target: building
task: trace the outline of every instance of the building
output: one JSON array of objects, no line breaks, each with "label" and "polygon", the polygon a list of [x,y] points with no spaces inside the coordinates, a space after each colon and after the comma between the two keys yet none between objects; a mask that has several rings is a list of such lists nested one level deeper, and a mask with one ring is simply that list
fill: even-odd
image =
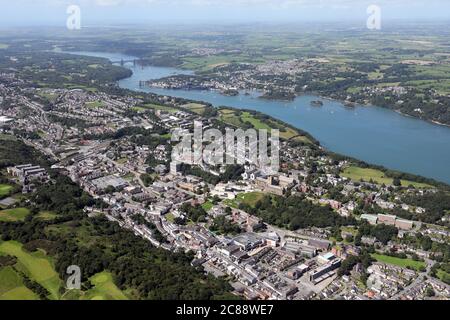
[{"label": "building", "polygon": [[170,163],[170,172],[172,175],[176,175],[181,172],[181,164],[177,162],[174,161]]},{"label": "building", "polygon": [[307,245],[302,243],[294,242],[287,242],[284,246],[285,249],[296,254],[300,254],[301,256],[305,256],[309,258],[316,256],[317,252],[316,247]]},{"label": "building", "polygon": [[228,245],[220,247],[217,250],[221,253],[228,257],[231,257],[232,254],[240,250],[239,246],[232,244],[228,244]]},{"label": "building", "polygon": [[341,263],[341,259],[337,258],[332,261],[324,265],[319,267],[310,273],[310,281],[315,284],[319,283],[324,280],[334,275],[334,270],[335,270],[340,267]]},{"label": "building", "polygon": [[262,219],[259,218],[254,216],[248,215],[246,221],[246,228],[247,232],[254,232],[260,230],[263,226],[264,228],[264,224],[262,220]]},{"label": "building", "polygon": [[379,214],[377,215],[378,219],[378,223],[382,223],[383,224],[395,226],[396,218],[396,216],[392,215]]},{"label": "building", "polygon": [[244,250],[248,251],[263,245],[265,242],[265,240],[255,234],[251,233],[244,233],[232,239],[233,243],[243,250]]},{"label": "building", "polygon": [[376,225],[378,221],[378,217],[376,215],[366,214],[362,214],[361,217],[361,219],[365,220],[369,222],[369,224],[374,225]]},{"label": "building", "polygon": [[335,259],[337,257],[331,252],[329,252],[318,256],[317,259],[317,261],[321,264],[326,264]]},{"label": "building", "polygon": [[414,224],[413,221],[406,220],[402,219],[396,219],[395,224],[396,227],[402,230],[409,230],[413,229]]},{"label": "building", "polygon": [[266,235],[265,236],[266,245],[273,247],[277,247],[280,242],[280,237],[277,233],[273,232],[271,232]]},{"label": "building", "polygon": [[14,119],[8,118],[4,116],[0,116],[0,126],[9,124],[10,123],[14,121]]},{"label": "building", "polygon": [[328,250],[331,246],[331,242],[326,240],[318,239],[309,239],[308,241],[308,245],[316,248],[320,250]]},{"label": "building", "polygon": [[21,183],[26,184],[30,181],[40,180],[42,181],[46,181],[48,180],[48,176],[46,170],[47,169],[42,168],[39,166],[34,166],[31,164],[27,164],[23,165],[19,165],[14,167],[11,167],[7,168],[7,173],[15,177],[18,177]]}]

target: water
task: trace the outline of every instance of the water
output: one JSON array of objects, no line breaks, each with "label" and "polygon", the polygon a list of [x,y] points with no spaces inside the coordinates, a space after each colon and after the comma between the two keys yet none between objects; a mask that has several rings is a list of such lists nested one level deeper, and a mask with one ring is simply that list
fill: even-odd
[{"label": "water", "polygon": [[[321,98],[310,95],[297,97],[293,102],[271,101],[258,99],[258,94],[253,92],[249,95],[225,96],[213,91],[179,90],[148,88],[139,88],[139,81],[155,79],[175,74],[192,74],[192,72],[173,68],[132,66],[132,64],[124,64],[133,71],[133,76],[119,82],[120,87],[132,90],[149,92],[209,102],[215,106],[230,106],[260,111],[308,132],[314,136],[326,148],[334,152],[350,156],[370,163],[384,166],[388,168],[420,175],[448,183],[450,183],[450,128],[437,125],[402,115],[387,109],[372,106],[366,107],[346,108],[338,101],[324,100],[324,107],[310,107],[310,102]],[[112,61],[133,60],[134,57],[119,54],[80,52],[80,54],[107,58]]]}]

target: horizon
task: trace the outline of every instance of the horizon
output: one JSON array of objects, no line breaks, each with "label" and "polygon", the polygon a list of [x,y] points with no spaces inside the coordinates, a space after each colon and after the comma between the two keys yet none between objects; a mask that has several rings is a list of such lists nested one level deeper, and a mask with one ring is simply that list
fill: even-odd
[{"label": "horizon", "polygon": [[450,3],[444,0],[390,0],[324,0],[320,1],[306,0],[229,0],[225,2],[218,0],[61,0],[40,0],[31,4],[24,0],[18,0],[12,3],[3,3],[0,15],[0,27],[54,26],[64,26],[68,17],[67,8],[71,5],[79,5],[83,26],[93,26],[109,24],[132,25],[146,25],[159,24],[163,25],[194,24],[286,23],[311,22],[365,22],[368,16],[367,11],[368,6],[375,4],[381,8],[382,18],[387,21],[449,21]]}]

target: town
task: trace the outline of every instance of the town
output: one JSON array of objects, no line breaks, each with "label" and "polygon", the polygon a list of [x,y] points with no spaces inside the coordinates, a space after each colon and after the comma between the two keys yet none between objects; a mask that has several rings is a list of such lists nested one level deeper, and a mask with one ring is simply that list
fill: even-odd
[{"label": "town", "polygon": [[[53,183],[48,171],[55,171],[68,177],[102,205],[84,207],[84,213],[90,217],[102,216],[150,242],[153,246],[174,252],[193,252],[195,257],[191,264],[209,274],[228,279],[235,295],[251,300],[287,299],[291,300],[450,299],[450,288],[448,277],[449,209],[431,208],[425,199],[436,199],[446,193],[435,186],[395,177],[382,180],[355,178],[354,172],[376,169],[362,168],[351,159],[333,157],[320,147],[302,137],[298,139],[282,139],[280,147],[280,171],[269,175],[255,163],[248,162],[244,165],[198,165],[187,160],[183,163],[172,160],[172,132],[181,128],[187,135],[192,134],[195,121],[205,128],[225,129],[211,106],[164,96],[154,96],[151,104],[142,96],[130,94],[117,94],[82,89],[38,88],[13,72],[0,74],[0,130],[3,136],[12,135],[52,159],[52,167],[46,169],[35,163],[18,164],[5,169],[2,174],[9,182],[20,186],[20,194],[32,194],[41,185]],[[258,67],[260,72],[283,70],[301,67],[305,62],[295,61]],[[6,210],[18,206],[16,197],[6,196],[0,202]],[[217,90],[248,89],[232,77],[235,88],[213,85]],[[244,73],[242,79],[252,79]],[[170,82],[173,88],[178,82]]]}]

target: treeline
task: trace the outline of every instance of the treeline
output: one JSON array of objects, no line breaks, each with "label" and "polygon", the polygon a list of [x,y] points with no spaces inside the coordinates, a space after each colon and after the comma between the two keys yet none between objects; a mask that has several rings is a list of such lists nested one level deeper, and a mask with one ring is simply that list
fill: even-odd
[{"label": "treeline", "polygon": [[20,141],[14,139],[11,135],[11,137],[2,136],[4,137],[0,137],[0,169],[15,165],[32,163],[30,164],[40,165],[47,168],[50,164],[48,158],[31,147],[26,145]]},{"label": "treeline", "polygon": [[50,183],[43,185],[32,195],[31,199],[38,207],[41,211],[55,211],[61,214],[66,214],[82,210],[85,206],[92,206],[99,203],[82,190],[67,177],[58,175],[55,179],[55,183]]},{"label": "treeline", "polygon": [[159,126],[154,126],[154,128],[150,130],[145,129],[141,127],[126,127],[120,129],[115,132],[110,132],[101,134],[91,135],[84,135],[84,139],[94,139],[105,140],[109,139],[116,140],[126,137],[134,137],[140,135],[147,137],[157,135],[163,135],[169,132],[165,129]]},{"label": "treeline", "polygon": [[421,213],[412,213],[410,217],[416,220],[425,222],[430,223],[435,223],[439,221],[446,213],[450,211],[450,194],[446,192],[441,191],[434,193],[426,193],[422,195],[418,195],[408,194],[401,199],[408,204],[413,206],[425,208],[427,212]]},{"label": "treeline", "polygon": [[262,218],[264,222],[291,230],[296,230],[301,228],[314,227],[329,227],[338,226],[353,225],[357,222],[352,218],[344,218],[334,212],[330,206],[322,206],[314,204],[302,196],[292,196],[286,197],[271,195],[265,195],[263,199],[257,202],[254,207],[244,203],[239,204],[239,208],[251,214]]},{"label": "treeline", "polygon": [[368,278],[367,268],[376,260],[372,258],[371,253],[374,253],[373,247],[368,249],[364,249],[358,256],[354,255],[349,255],[346,259],[342,261],[340,268],[338,270],[338,275],[341,276],[346,275],[350,275],[352,270],[357,264],[361,264],[362,268],[361,272],[361,276],[360,278],[363,283],[367,283],[366,282]]},{"label": "treeline", "polygon": [[186,214],[187,218],[193,221],[194,222],[206,222],[207,213],[202,206],[198,204],[194,206],[193,206],[189,203],[184,203],[180,208],[180,210]]},{"label": "treeline", "polygon": [[218,234],[222,234],[227,235],[229,234],[234,235],[241,233],[243,231],[239,226],[239,225],[233,223],[228,219],[224,216],[218,216],[213,220],[213,224],[209,227],[210,230]]},{"label": "treeline", "polygon": [[361,243],[361,238],[364,236],[375,237],[379,241],[385,245],[391,240],[395,238],[398,234],[398,230],[396,227],[384,224],[379,224],[374,226],[369,224],[365,222],[362,222],[358,229],[358,233],[355,239],[355,244],[360,245]]}]

